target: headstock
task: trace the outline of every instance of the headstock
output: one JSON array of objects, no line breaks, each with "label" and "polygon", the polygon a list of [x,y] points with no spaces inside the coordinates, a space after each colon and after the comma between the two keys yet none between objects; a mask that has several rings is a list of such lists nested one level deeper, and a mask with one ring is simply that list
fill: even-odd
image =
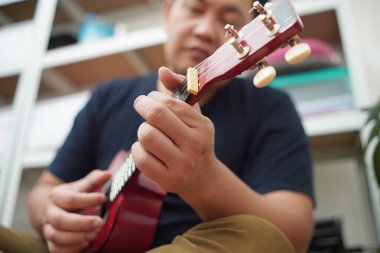
[{"label": "headstock", "polygon": [[305,44],[298,45],[300,40],[297,34],[304,28],[301,20],[289,0],[272,0],[274,1],[263,6],[257,1],[253,5],[252,9],[258,12],[258,16],[239,31],[235,30],[233,26],[229,25],[225,25],[226,33],[231,38],[220,47],[209,57],[188,72],[188,78],[178,87],[173,96],[187,102],[192,105],[196,103],[209,88],[218,81],[229,79],[234,77],[246,70],[258,67],[260,69],[254,79],[255,86],[262,87],[269,83],[276,75],[274,68],[269,65],[265,57],[280,47],[290,43],[292,47],[285,57],[288,62],[292,64],[300,62],[310,54],[310,48]]}]

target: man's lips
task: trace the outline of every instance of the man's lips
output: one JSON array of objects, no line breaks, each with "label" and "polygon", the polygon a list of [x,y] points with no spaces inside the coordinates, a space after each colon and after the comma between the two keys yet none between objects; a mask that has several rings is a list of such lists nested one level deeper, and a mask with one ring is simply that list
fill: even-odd
[{"label": "man's lips", "polygon": [[186,51],[187,52],[193,57],[197,60],[203,60],[209,57],[210,53],[206,50],[201,48],[195,47],[189,47],[191,48],[187,48]]}]

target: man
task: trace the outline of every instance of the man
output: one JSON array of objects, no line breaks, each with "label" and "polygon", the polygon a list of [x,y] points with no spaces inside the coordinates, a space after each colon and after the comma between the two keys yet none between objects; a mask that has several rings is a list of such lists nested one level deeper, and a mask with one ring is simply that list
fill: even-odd
[{"label": "man", "polygon": [[[78,115],[71,132],[48,171],[44,171],[29,197],[30,218],[33,226],[44,237],[51,252],[80,252],[97,236],[97,232],[105,223],[100,217],[80,214],[79,210],[103,204],[106,196],[92,191],[111,178],[108,172],[93,169],[98,168],[105,169],[118,150],[131,148],[133,158],[139,170],[155,181],[169,193],[164,201],[153,246],[157,252],[291,252],[287,239],[298,253],[306,252],[313,228],[312,207],[312,185],[309,147],[298,117],[288,97],[281,93],[268,88],[260,89],[247,86],[247,82],[238,79],[218,84],[202,98],[198,106],[192,107],[165,94],[179,84],[188,67],[197,65],[225,42],[224,25],[228,23],[240,28],[252,19],[248,12],[253,2],[245,0],[169,0],[164,2],[164,26],[169,35],[165,48],[165,55],[169,69],[161,68],[158,75],[110,82],[99,87],[83,110]],[[184,233],[170,244],[175,237]]]}]

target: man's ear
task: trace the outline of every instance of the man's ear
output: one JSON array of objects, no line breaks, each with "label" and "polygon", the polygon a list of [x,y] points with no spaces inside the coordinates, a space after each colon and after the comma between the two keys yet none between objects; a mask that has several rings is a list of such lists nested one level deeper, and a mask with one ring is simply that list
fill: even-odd
[{"label": "man's ear", "polygon": [[163,22],[164,28],[167,32],[167,25],[171,9],[172,9],[173,1],[175,0],[164,0],[163,7]]}]

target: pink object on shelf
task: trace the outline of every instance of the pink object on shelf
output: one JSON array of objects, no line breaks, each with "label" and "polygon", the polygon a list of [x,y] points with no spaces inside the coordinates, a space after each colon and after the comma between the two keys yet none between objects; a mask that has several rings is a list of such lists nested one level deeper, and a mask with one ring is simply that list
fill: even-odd
[{"label": "pink object on shelf", "polygon": [[[333,62],[337,62],[337,54],[334,50],[328,43],[318,39],[308,38],[303,38],[305,39],[301,39],[301,43],[306,43],[310,46],[311,50],[311,55],[308,57],[311,59],[315,58],[322,59]],[[278,49],[268,56],[267,57],[268,61],[272,64],[274,65],[278,64],[285,63],[284,55],[290,47],[291,46],[286,46],[286,47]]]}]

